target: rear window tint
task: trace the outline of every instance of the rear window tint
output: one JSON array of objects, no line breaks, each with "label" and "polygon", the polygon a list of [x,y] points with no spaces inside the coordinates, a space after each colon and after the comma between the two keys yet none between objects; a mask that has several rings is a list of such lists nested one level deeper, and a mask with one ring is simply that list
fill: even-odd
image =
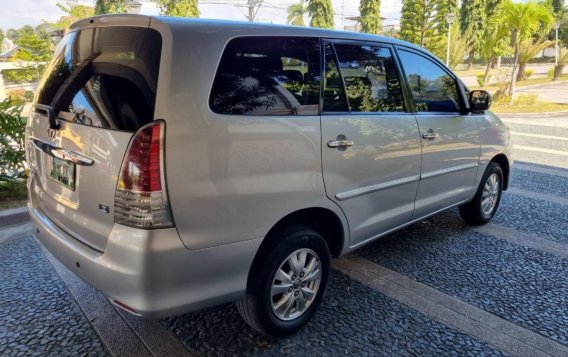
[{"label": "rear window tint", "polygon": [[319,40],[314,38],[280,37],[248,37],[234,39],[229,42],[222,56],[212,89],[209,102],[211,109],[215,112],[221,114],[248,115],[317,115],[319,106],[320,75],[319,60]]},{"label": "rear window tint", "polygon": [[38,92],[37,103],[50,106],[59,111],[61,118],[81,124],[114,129],[133,131],[153,120],[156,92],[161,50],[161,38],[158,32],[150,29],[129,27],[109,27],[69,33],[64,38],[57,49]]}]

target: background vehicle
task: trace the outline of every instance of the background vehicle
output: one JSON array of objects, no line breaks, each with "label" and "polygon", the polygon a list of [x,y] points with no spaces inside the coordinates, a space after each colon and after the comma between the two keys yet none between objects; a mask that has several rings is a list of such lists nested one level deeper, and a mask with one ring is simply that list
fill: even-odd
[{"label": "background vehicle", "polygon": [[28,161],[31,169],[29,210],[40,240],[62,263],[107,295],[113,303],[135,314],[151,317],[167,316],[237,299],[242,317],[262,333],[281,336],[295,332],[310,319],[321,302],[330,275],[330,259],[349,252],[385,234],[447,208],[459,205],[463,217],[474,225],[489,221],[497,209],[502,190],[507,188],[510,160],[509,131],[487,110],[490,100],[484,91],[468,93],[460,81],[436,59],[416,46],[388,38],[321,30],[225,22],[121,15],[97,17],[76,23],[60,44],[41,84],[27,128]]}]

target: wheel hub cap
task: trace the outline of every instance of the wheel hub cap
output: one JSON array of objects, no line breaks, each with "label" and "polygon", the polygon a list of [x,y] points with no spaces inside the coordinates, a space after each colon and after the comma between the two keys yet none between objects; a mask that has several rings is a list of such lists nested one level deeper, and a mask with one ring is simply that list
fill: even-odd
[{"label": "wheel hub cap", "polygon": [[319,258],[315,252],[309,249],[304,248],[295,251],[284,260],[276,272],[271,289],[271,302],[272,310],[277,318],[286,321],[296,319],[306,312],[316,298],[321,281],[321,266]]},{"label": "wheel hub cap", "polygon": [[481,210],[484,215],[489,216],[493,211],[498,201],[499,196],[500,180],[499,176],[494,172],[487,180],[483,189],[482,197],[481,202]]}]

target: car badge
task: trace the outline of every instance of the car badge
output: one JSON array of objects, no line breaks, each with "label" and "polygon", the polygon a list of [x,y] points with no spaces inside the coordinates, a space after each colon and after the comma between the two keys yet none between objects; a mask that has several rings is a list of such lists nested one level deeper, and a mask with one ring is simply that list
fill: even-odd
[{"label": "car badge", "polygon": [[48,135],[50,139],[55,139],[56,135],[56,131],[58,130],[51,128],[47,129]]}]

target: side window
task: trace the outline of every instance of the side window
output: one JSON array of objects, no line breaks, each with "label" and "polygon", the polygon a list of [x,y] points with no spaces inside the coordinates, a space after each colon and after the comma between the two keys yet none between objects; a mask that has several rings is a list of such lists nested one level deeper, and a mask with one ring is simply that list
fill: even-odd
[{"label": "side window", "polygon": [[390,49],[376,46],[344,44],[334,44],[339,62],[340,71],[344,81],[351,112],[400,112],[404,111],[402,91],[394,60]]},{"label": "side window", "polygon": [[331,44],[325,44],[325,82],[323,94],[323,112],[347,112],[348,108],[341,78],[337,64],[335,53]]},{"label": "side window", "polygon": [[319,39],[311,38],[277,37],[247,37],[235,39],[229,42],[222,56],[213,85],[209,101],[210,106],[213,111],[220,114],[249,115],[317,115],[319,106],[320,75],[319,56]]},{"label": "side window", "polygon": [[460,107],[460,103],[457,85],[454,79],[444,70],[438,65],[423,56],[403,50],[399,50],[399,56],[413,95],[417,112],[458,112]]}]

